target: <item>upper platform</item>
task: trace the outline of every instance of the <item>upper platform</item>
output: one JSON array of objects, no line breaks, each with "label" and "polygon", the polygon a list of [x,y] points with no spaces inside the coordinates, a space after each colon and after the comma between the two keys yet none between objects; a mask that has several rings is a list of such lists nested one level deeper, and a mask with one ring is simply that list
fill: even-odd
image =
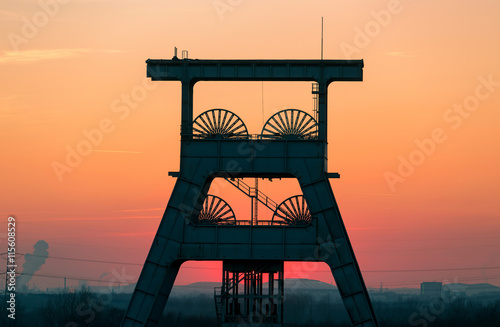
[{"label": "upper platform", "polygon": [[314,81],[328,84],[334,81],[362,81],[363,75],[363,60],[209,60],[187,59],[147,59],[147,76],[153,80],[164,81],[181,81],[194,83],[198,81]]}]

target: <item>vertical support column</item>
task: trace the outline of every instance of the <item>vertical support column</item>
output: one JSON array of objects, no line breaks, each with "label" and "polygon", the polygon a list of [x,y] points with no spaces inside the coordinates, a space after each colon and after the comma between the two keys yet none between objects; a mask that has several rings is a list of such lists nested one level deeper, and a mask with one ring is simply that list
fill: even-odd
[{"label": "vertical support column", "polygon": [[229,283],[229,272],[225,270],[223,270],[223,285],[221,289],[221,299],[224,301],[224,307],[222,311],[223,314],[221,318],[221,321],[225,321],[226,317],[229,313],[230,307],[229,309],[230,302],[229,304],[228,296],[222,296],[224,294],[227,292]]},{"label": "vertical support column", "polygon": [[274,291],[274,276],[275,272],[271,271],[270,273],[269,271],[268,286],[268,295],[269,301],[266,312],[266,316],[271,318],[274,314],[274,304],[275,306],[274,300],[275,296]]},{"label": "vertical support column", "polygon": [[[248,295],[243,298],[244,304],[244,308],[242,311],[243,315],[248,315],[250,311],[250,303]],[[245,275],[244,280],[245,289],[244,290],[244,294],[249,294],[250,290],[250,281],[249,274],[248,272],[244,272]]]},{"label": "vertical support column", "polygon": [[259,303],[259,312],[262,317],[263,314],[263,297],[262,299],[263,291],[263,273],[259,273],[259,299],[258,297]]},{"label": "vertical support column", "polygon": [[238,285],[239,273],[237,272],[233,272],[232,289],[233,287],[232,292],[233,297],[232,306],[233,306],[232,315],[236,315],[239,314],[238,309],[237,311],[238,306],[238,302],[239,300],[237,296],[238,296]]},{"label": "vertical support column", "polygon": [[323,81],[319,81],[318,106],[318,121],[319,129],[318,134],[321,141],[327,141],[327,84]]},{"label": "vertical support column", "polygon": [[324,81],[319,81],[318,83],[319,93],[317,94],[318,98],[318,136],[320,141],[324,142],[324,151],[323,155],[324,159],[324,169],[325,173],[328,169],[327,162],[327,134],[328,130],[327,119],[328,110],[327,109],[327,90],[328,84]]},{"label": "vertical support column", "polygon": [[192,125],[193,121],[193,93],[194,83],[190,79],[186,79],[181,81],[182,85],[181,120],[181,140],[187,140],[192,139],[193,127]]},{"label": "vertical support column", "polygon": [[278,320],[279,322],[283,322],[284,304],[284,277],[283,264],[282,264],[280,269],[278,272],[278,290],[280,301],[279,300],[279,305],[277,309],[278,316]]}]

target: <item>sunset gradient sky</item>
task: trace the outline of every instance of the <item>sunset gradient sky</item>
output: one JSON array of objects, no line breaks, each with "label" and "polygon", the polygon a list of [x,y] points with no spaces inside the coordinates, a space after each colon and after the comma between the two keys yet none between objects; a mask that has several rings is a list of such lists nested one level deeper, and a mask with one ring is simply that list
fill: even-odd
[{"label": "sunset gradient sky", "polygon": [[[17,223],[17,252],[28,253],[39,239],[49,243],[49,258],[31,282],[45,288],[62,285],[62,276],[69,277],[68,285],[77,285],[79,279],[108,281],[115,274],[127,275],[127,282],[136,282],[175,181],[167,172],[179,170],[180,82],[152,82],[146,79],[146,58],[171,59],[174,47],[189,50],[189,58],[212,59],[320,59],[320,17],[324,17],[324,59],[364,59],[364,82],[334,82],[329,89],[329,171],[342,174],[332,185],[368,287],[391,287],[416,286],[422,281],[489,282],[500,286],[500,42],[500,1],[417,0],[254,1],[204,0],[178,1],[20,0],[3,2],[0,8],[0,67],[2,83],[0,90],[1,187],[0,194],[0,253],[5,252],[7,216],[15,216]],[[218,83],[199,82],[195,88],[194,107],[195,115],[212,108],[226,108],[241,116],[251,133],[259,133],[264,121],[280,109],[299,108],[312,113],[311,83]],[[181,269],[176,283],[183,284],[199,281],[220,281],[220,263],[187,262]],[[332,283],[332,276],[325,264],[288,263],[285,277],[315,278]],[[224,197],[242,219],[248,219],[250,200],[222,181],[210,192]],[[295,180],[261,183],[261,190],[278,202],[300,191]],[[102,134],[89,149],[82,144],[100,128]],[[67,153],[84,151],[79,161]],[[261,206],[263,219],[271,215]],[[4,272],[4,261],[0,259],[0,271]]]}]

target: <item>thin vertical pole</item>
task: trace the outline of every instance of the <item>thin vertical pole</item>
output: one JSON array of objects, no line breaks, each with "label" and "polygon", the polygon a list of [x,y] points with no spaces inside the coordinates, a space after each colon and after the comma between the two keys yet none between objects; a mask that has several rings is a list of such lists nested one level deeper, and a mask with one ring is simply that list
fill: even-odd
[{"label": "thin vertical pole", "polygon": [[254,212],[253,214],[254,208],[254,196],[252,196],[250,197],[251,201],[251,220],[250,224],[253,225],[254,223]]},{"label": "thin vertical pole", "polygon": [[258,178],[255,178],[255,194],[254,209],[253,213],[254,219],[254,225],[257,225],[258,213],[258,191],[259,193],[258,184]]},{"label": "thin vertical pole", "polygon": [[323,60],[323,16],[321,19],[321,60]]}]

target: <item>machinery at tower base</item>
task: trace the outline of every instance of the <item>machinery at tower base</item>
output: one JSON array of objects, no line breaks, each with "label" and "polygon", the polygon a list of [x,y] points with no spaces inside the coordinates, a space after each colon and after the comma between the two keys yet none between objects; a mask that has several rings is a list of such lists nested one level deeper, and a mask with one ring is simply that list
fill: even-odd
[{"label": "machinery at tower base", "polygon": [[[154,81],[180,81],[182,88],[181,121],[181,147],[180,170],[170,174],[177,179],[122,323],[122,327],[157,326],[182,263],[191,260],[215,260],[223,262],[222,286],[214,292],[218,321],[221,326],[239,326],[243,323],[260,326],[283,326],[283,262],[288,261],[321,261],[329,265],[353,326],[374,327],[378,325],[372,305],[337,205],[329,180],[339,175],[328,172],[327,157],[327,88],[332,81],[362,81],[363,60],[196,60],[175,58],[171,60],[147,60],[147,75]],[[284,109],[269,118],[258,135],[249,134],[245,124],[235,113],[225,109],[216,108],[204,112],[193,119],[193,88],[197,81],[305,81],[317,83],[313,91],[317,100],[314,117],[299,109]],[[216,178],[223,178],[273,211],[273,217],[269,222],[256,217],[246,220],[236,217],[230,205],[220,197],[208,194],[212,181]],[[303,194],[290,197],[277,204],[259,191],[252,190],[242,178],[296,178]]]},{"label": "machinery at tower base", "polygon": [[[283,261],[262,261],[254,260],[250,261],[230,260],[225,260],[223,263],[223,270],[222,287],[214,289],[214,295],[216,307],[217,320],[220,326],[227,327],[238,327],[244,325],[267,326],[282,326],[283,315],[284,278]],[[265,279],[268,283],[263,283]]]}]

